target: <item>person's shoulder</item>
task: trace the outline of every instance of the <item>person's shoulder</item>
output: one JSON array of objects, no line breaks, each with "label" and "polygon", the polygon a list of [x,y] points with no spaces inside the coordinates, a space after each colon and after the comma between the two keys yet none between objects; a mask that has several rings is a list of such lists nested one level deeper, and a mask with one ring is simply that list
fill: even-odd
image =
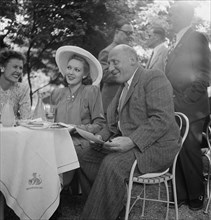
[{"label": "person's shoulder", "polygon": [[98,86],[94,85],[86,85],[84,88],[84,93],[88,95],[97,93],[101,90],[100,89]]},{"label": "person's shoulder", "polygon": [[18,84],[17,82],[15,86],[17,89],[18,90],[21,92],[25,92],[23,91],[29,90],[29,84],[26,82],[18,82]]},{"label": "person's shoulder", "polygon": [[144,69],[144,70],[143,74],[145,78],[149,80],[154,79],[152,78],[162,77],[166,78],[165,73],[162,71],[158,69]]},{"label": "person's shoulder", "polygon": [[172,87],[171,84],[166,76],[164,72],[158,69],[146,69],[148,70],[144,70],[144,76],[142,80],[139,81],[143,81],[144,86],[147,87],[150,85],[153,85],[154,88],[158,88],[162,87],[167,88],[170,90],[168,91],[172,91]]},{"label": "person's shoulder", "polygon": [[190,38],[189,39],[191,43],[191,40],[198,41],[208,42],[208,39],[205,33],[204,33],[194,30],[193,29],[190,35]]},{"label": "person's shoulder", "polygon": [[60,97],[64,92],[66,89],[66,87],[58,87],[56,88],[52,91],[52,92],[51,96],[53,100],[59,98],[60,98]]},{"label": "person's shoulder", "polygon": [[67,88],[68,87],[58,87],[54,89],[53,92],[55,94],[60,94],[64,92]]},{"label": "person's shoulder", "polygon": [[109,53],[111,49],[112,50],[116,45],[118,44],[116,44],[113,42],[110,44],[102,50],[101,49],[100,53],[105,53],[105,52]]}]

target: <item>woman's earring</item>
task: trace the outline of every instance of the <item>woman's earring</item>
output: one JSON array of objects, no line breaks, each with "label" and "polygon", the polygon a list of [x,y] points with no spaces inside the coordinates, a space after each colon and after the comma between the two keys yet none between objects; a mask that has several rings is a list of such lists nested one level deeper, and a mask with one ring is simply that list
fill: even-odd
[{"label": "woman's earring", "polygon": [[6,68],[2,67],[0,68],[1,72],[4,72],[6,70],[4,69]]}]

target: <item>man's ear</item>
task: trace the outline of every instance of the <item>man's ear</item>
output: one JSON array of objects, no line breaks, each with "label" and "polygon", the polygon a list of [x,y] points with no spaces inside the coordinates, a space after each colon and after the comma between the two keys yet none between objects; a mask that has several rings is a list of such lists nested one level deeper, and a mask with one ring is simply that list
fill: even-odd
[{"label": "man's ear", "polygon": [[132,66],[134,66],[137,62],[136,58],[134,57],[130,57],[129,59]]},{"label": "man's ear", "polygon": [[0,67],[0,71],[3,72],[5,71],[5,67],[1,66]]},{"label": "man's ear", "polygon": [[89,73],[85,73],[87,74],[83,74],[85,75],[81,78],[83,79],[87,78],[89,74],[90,76],[90,73]]},{"label": "man's ear", "polygon": [[115,35],[117,35],[119,31],[118,29],[115,29]]}]

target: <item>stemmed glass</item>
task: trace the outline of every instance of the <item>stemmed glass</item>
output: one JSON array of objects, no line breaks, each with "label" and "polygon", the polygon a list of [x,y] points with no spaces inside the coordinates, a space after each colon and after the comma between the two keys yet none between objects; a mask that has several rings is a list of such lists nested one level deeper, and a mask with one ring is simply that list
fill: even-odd
[{"label": "stemmed glass", "polygon": [[55,112],[55,107],[52,103],[52,101],[50,98],[50,103],[45,105],[45,107],[46,117],[49,122],[54,122]]},{"label": "stemmed glass", "polygon": [[1,122],[1,115],[4,104],[5,103],[0,103],[0,124]]}]

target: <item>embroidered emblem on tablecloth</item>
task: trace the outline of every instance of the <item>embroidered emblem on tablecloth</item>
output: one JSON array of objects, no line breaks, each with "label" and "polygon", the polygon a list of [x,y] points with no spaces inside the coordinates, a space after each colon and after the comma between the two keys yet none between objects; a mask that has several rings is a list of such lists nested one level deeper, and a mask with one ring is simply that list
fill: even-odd
[{"label": "embroidered emblem on tablecloth", "polygon": [[28,185],[29,185],[31,186],[27,188],[27,190],[30,189],[42,189],[42,187],[40,186],[42,182],[41,176],[36,173],[33,173],[32,176],[32,178],[28,180]]}]

